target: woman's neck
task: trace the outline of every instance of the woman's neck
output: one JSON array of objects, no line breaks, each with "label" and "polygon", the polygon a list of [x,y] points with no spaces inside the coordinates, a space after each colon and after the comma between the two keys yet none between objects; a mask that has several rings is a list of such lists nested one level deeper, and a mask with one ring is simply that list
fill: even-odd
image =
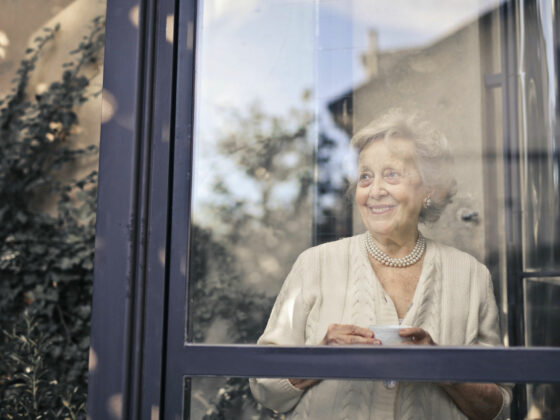
[{"label": "woman's neck", "polygon": [[396,258],[401,258],[411,253],[415,246],[418,238],[418,229],[401,235],[381,235],[377,233],[370,233],[378,248],[391,257]]}]

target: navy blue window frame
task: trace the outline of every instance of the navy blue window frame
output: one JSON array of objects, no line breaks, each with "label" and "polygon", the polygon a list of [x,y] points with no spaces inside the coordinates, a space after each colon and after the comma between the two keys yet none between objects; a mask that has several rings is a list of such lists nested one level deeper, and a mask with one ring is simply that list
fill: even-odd
[{"label": "navy blue window frame", "polygon": [[[188,405],[184,398],[185,379],[198,376],[349,378],[416,380],[427,381],[560,382],[560,348],[421,348],[273,347],[225,345],[210,346],[189,343],[185,328],[188,310],[188,264],[195,52],[196,40],[196,0],[108,0],[104,90],[112,94],[118,104],[112,119],[102,125],[94,290],[91,341],[91,360],[88,403],[88,413],[91,419],[151,419],[156,411],[160,419],[180,419]],[[503,136],[512,144],[515,137],[515,23],[516,3],[507,2],[502,5],[503,21],[502,35],[507,44],[503,49],[503,74],[487,76],[487,89],[502,87],[504,110]],[[519,217],[515,207],[508,217],[508,267],[510,275],[519,280],[536,273],[523,273],[518,263]],[[516,150],[512,146],[504,158],[509,162],[506,187],[511,197],[516,197],[518,169],[515,164]],[[523,335],[518,316],[510,318],[510,335]],[[510,309],[519,308],[522,302],[517,289],[511,289]],[[129,12],[139,6],[140,26],[131,26]],[[173,43],[168,40],[170,22],[173,22]]]}]

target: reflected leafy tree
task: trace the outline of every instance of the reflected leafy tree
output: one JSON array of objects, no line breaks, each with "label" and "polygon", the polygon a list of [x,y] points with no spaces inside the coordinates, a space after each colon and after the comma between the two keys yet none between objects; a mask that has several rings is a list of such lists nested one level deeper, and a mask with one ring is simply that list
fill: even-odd
[{"label": "reflected leafy tree", "polygon": [[[340,166],[341,162],[333,162],[333,156],[342,154],[340,144],[331,137],[326,129],[321,129],[318,134],[319,138],[316,160],[318,168],[316,186],[317,190],[316,199],[316,215],[315,226],[316,232],[315,245],[335,240],[352,235],[352,192],[349,179]],[[347,145],[348,139],[344,138],[342,147],[346,154],[346,159],[352,159],[352,153]]]},{"label": "reflected leafy tree", "polygon": [[230,339],[236,342],[247,343],[252,343],[256,341],[272,305],[272,299],[261,293],[256,292],[242,286],[242,275],[233,256],[226,246],[215,240],[211,230],[194,225],[191,234],[192,251],[190,264],[192,268],[190,272],[191,284],[191,301],[194,306],[192,339],[197,342],[205,341],[209,332],[216,320],[228,320]]},{"label": "reflected leafy tree", "polygon": [[[248,109],[248,115],[233,114],[232,130],[218,143],[218,151],[225,156],[229,156],[248,178],[247,183],[254,186],[257,195],[255,212],[262,227],[278,224],[278,218],[297,215],[307,203],[312,182],[313,160],[314,148],[309,134],[312,122],[311,114],[303,110],[297,111],[293,110],[287,118],[266,115],[256,103]],[[278,185],[292,186],[293,191],[289,199],[279,203],[273,195]],[[221,180],[217,180],[216,191],[221,194],[238,195],[236,190],[226,186]],[[232,207],[226,206],[223,210],[229,211]]]},{"label": "reflected leafy tree", "polygon": [[[345,183],[333,181],[333,174],[326,170],[332,154],[336,153],[337,143],[324,133],[319,134],[319,144],[315,143],[317,126],[310,112],[305,110],[311,93],[305,92],[302,110],[292,110],[286,118],[266,114],[259,105],[255,104],[242,113],[233,111],[227,124],[229,128],[216,143],[217,160],[226,158],[229,177],[220,173],[212,181],[212,201],[195,210],[195,222],[192,226],[190,263],[192,328],[194,341],[254,343],[263,330],[278,289],[298,254],[313,243],[313,229],[322,223],[325,228],[330,228],[339,211],[339,199],[348,187]],[[284,417],[260,406],[252,397],[246,379],[229,378],[213,400],[213,404],[204,419],[258,418],[263,419]],[[228,333],[214,338],[213,330],[220,328]],[[326,169],[316,177],[321,168]]]},{"label": "reflected leafy tree", "polygon": [[[287,120],[267,115],[255,105],[249,108],[246,115],[233,114],[230,129],[217,143],[217,153],[234,164],[237,177],[234,183],[229,182],[229,177],[219,174],[211,183],[213,189],[212,202],[201,205],[202,218],[196,214],[191,235],[190,274],[193,284],[192,318],[195,342],[206,340],[210,320],[220,319],[230,322],[229,335],[221,339],[241,343],[254,343],[262,329],[273,296],[259,288],[259,283],[267,279],[265,285],[278,288],[297,254],[310,243],[309,224],[311,213],[311,201],[313,146],[307,138],[311,120],[307,113],[294,113],[294,119]],[[234,324],[240,317],[256,311],[252,309],[266,311],[255,324]],[[222,307],[221,311],[230,311],[226,317],[217,317],[216,311]],[[255,300],[267,298],[265,307]],[[215,302],[211,296],[219,297]],[[245,315],[234,315],[234,311]]]}]

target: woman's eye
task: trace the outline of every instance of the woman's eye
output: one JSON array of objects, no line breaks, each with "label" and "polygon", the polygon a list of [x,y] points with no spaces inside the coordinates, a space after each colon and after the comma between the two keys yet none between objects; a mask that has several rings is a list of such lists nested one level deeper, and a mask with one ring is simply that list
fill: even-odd
[{"label": "woman's eye", "polygon": [[362,173],[359,177],[359,181],[360,185],[364,185],[369,183],[370,182],[372,178],[370,174],[366,173]]},{"label": "woman's eye", "polygon": [[389,179],[395,179],[399,178],[400,174],[398,172],[394,171],[390,170],[392,171],[388,171],[385,173],[385,177]]}]

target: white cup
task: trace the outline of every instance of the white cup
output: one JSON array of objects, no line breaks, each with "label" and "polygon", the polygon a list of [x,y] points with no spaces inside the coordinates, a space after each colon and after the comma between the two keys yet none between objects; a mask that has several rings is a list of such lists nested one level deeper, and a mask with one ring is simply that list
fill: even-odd
[{"label": "white cup", "polygon": [[380,339],[383,345],[399,345],[411,340],[407,338],[399,336],[399,329],[410,328],[410,327],[406,325],[370,325],[369,328],[374,334],[375,338]]}]

